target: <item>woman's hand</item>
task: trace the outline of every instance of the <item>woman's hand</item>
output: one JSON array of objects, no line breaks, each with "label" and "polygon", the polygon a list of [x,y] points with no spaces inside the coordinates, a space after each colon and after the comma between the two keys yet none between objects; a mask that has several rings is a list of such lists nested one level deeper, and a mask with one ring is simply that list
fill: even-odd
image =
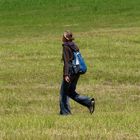
[{"label": "woman's hand", "polygon": [[65,76],[65,81],[69,83],[70,83],[70,79],[69,76]]}]

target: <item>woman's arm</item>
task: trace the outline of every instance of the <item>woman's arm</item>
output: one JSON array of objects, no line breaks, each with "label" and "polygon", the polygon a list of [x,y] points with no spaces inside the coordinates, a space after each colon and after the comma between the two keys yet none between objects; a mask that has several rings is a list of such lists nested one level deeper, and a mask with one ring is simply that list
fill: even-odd
[{"label": "woman's arm", "polygon": [[65,81],[70,82],[69,68],[69,62],[71,59],[71,51],[69,47],[65,46],[63,48],[64,55],[63,59],[64,57],[64,69],[63,73]]}]

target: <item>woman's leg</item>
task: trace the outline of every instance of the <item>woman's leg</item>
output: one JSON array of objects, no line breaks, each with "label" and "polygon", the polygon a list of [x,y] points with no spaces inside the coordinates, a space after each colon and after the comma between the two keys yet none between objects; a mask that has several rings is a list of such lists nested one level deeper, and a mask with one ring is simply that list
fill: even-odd
[{"label": "woman's leg", "polygon": [[91,105],[91,98],[90,98],[86,96],[79,95],[75,90],[76,90],[76,86],[80,75],[75,75],[77,76],[74,76],[71,82],[69,87],[68,88],[68,96],[74,100],[82,105],[87,106],[85,107],[90,107]]},{"label": "woman's leg", "polygon": [[63,81],[61,86],[60,95],[60,114],[65,115],[71,114],[69,102],[69,97],[67,96],[67,92],[69,85],[67,82]]}]

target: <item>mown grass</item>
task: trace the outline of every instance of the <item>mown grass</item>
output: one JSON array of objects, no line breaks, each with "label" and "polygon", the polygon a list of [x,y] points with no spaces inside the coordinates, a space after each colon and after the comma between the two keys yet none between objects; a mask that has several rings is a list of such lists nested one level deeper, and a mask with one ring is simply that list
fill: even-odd
[{"label": "mown grass", "polygon": [[[83,140],[87,139],[108,140],[138,140],[140,137],[140,129],[139,125],[140,121],[140,56],[140,1],[136,0],[131,1],[127,0],[93,0],[78,0],[65,2],[61,0],[47,1],[49,0],[21,0],[0,0],[0,139],[4,140],[41,139],[45,140],[58,139],[76,139]],[[58,115],[59,111],[59,91],[62,78],[61,45],[61,35],[65,29],[71,29],[74,33],[76,40],[85,59],[88,66],[88,72],[80,78],[77,88],[77,91],[83,95],[94,96],[96,100],[96,112],[91,116],[87,109],[72,101],[71,102],[72,115],[64,117]]]}]

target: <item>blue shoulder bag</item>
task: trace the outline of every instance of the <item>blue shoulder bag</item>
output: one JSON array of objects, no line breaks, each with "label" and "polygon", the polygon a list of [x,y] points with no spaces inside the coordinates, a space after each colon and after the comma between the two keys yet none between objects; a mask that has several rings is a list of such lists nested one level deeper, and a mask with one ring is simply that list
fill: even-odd
[{"label": "blue shoulder bag", "polygon": [[86,73],[87,69],[87,67],[81,54],[79,51],[73,51],[74,57],[73,62],[72,60],[72,65],[74,73],[75,74],[79,74],[77,73],[82,74]]}]

